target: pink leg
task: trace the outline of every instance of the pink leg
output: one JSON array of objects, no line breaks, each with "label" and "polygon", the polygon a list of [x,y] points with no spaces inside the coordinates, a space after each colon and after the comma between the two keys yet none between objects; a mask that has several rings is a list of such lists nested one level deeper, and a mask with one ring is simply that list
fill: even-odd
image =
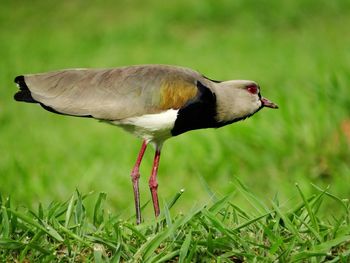
[{"label": "pink leg", "polygon": [[147,142],[145,141],[143,141],[143,143],[139,153],[134,167],[131,173],[131,175],[133,186],[134,197],[136,212],[136,223],[139,224],[141,223],[141,215],[140,204],[139,185],[139,176],[140,178],[139,168],[144,154],[147,147]]},{"label": "pink leg", "polygon": [[158,189],[157,176],[158,169],[160,157],[160,148],[157,147],[156,150],[154,160],[151,177],[150,177],[149,181],[149,185],[152,196],[153,204],[156,218],[157,217],[158,217],[160,213],[158,198],[157,189]]}]

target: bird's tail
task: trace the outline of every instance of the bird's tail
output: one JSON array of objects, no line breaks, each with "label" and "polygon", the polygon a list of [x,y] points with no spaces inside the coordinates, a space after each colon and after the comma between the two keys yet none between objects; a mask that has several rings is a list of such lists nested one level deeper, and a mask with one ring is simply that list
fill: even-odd
[{"label": "bird's tail", "polygon": [[14,99],[17,101],[22,101],[30,103],[38,103],[32,96],[30,91],[26,83],[23,75],[19,75],[21,76],[17,76],[14,81],[16,83],[20,90],[14,95]]}]

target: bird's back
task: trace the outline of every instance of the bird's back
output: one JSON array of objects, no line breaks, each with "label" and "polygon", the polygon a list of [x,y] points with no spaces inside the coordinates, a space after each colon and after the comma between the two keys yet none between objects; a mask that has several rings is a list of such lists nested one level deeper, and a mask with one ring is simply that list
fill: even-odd
[{"label": "bird's back", "polygon": [[[135,66],[106,69],[69,69],[46,73],[24,75],[23,78],[24,83],[19,83],[23,92],[28,88],[34,102],[39,102],[42,106],[62,114],[81,116],[91,116],[95,118],[106,120],[116,120],[148,114],[158,113],[170,109],[179,109],[191,99],[195,97],[198,91],[196,85],[197,81],[207,81],[197,72],[187,68],[163,65],[141,65]],[[17,100],[25,100],[21,96],[17,95]]]}]

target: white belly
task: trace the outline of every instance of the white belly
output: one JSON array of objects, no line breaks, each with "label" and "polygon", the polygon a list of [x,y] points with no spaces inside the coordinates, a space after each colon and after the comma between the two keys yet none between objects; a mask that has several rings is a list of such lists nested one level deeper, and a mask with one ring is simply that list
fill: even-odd
[{"label": "white belly", "polygon": [[171,137],[171,130],[173,129],[175,121],[177,117],[178,110],[171,109],[158,114],[149,114],[141,116],[128,118],[116,121],[112,121],[111,123],[118,126],[135,135],[142,138],[148,142],[152,142],[157,144],[161,144],[167,139]]}]

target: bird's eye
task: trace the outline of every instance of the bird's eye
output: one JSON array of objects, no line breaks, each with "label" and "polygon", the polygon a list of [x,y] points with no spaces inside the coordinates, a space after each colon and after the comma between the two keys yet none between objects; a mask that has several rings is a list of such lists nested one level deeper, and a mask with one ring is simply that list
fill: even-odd
[{"label": "bird's eye", "polygon": [[246,87],[247,91],[251,93],[252,94],[257,94],[258,92],[258,87],[257,86],[253,84],[254,85],[250,85]]}]

